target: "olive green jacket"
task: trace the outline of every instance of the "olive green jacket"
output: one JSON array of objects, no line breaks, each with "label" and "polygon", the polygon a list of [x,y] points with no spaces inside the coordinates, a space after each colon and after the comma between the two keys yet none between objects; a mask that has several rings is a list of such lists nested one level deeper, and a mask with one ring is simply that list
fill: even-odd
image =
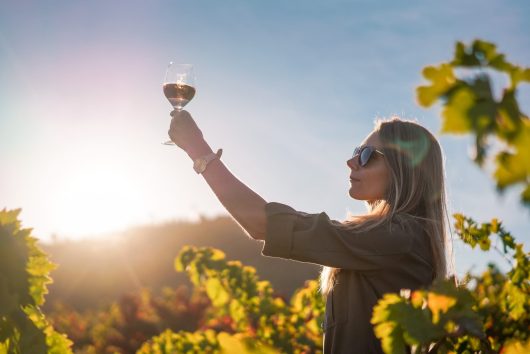
[{"label": "olive green jacket", "polygon": [[266,204],[267,228],[262,255],[288,259],[341,269],[337,277],[337,281],[331,293],[327,296],[325,321],[322,325],[324,330],[323,348],[325,354],[346,353],[383,353],[379,341],[375,336],[370,321],[373,307],[385,293],[395,293],[403,289],[414,289],[429,286],[433,279],[432,256],[429,239],[419,222],[413,221],[399,223],[395,222],[377,227],[367,232],[355,232],[339,228],[325,213],[311,214],[300,212],[286,205],[274,202]]}]

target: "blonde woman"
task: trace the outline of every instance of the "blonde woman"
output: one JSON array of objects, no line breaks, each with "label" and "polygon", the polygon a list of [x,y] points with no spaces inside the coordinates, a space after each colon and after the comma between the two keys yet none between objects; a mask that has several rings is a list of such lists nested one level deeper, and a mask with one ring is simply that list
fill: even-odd
[{"label": "blonde woman", "polygon": [[331,220],[326,213],[310,214],[297,211],[289,206],[274,202],[268,202],[241,182],[228,170],[220,159],[222,149],[214,153],[187,111],[174,111],[169,134],[172,140],[187,153],[194,162],[194,169],[202,175],[226,209],[253,239],[264,241],[262,255],[277,257],[322,265],[321,288],[327,300],[324,328],[324,353],[383,353],[370,322],[372,308],[384,293],[429,286],[434,279],[446,277],[445,238],[445,200],[443,163],[441,149],[435,137],[420,124],[395,118],[377,123],[374,129],[354,151],[353,157],[348,160],[350,183],[349,195],[354,199],[366,201],[369,212],[342,222]]}]

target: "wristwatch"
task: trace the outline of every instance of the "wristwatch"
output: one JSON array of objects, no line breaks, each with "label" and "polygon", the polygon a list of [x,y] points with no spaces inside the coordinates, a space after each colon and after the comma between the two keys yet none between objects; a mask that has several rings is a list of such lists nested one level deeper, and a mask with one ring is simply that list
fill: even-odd
[{"label": "wristwatch", "polygon": [[219,149],[216,153],[211,153],[207,155],[198,158],[194,160],[194,164],[193,165],[194,170],[199,174],[203,173],[206,169],[209,163],[215,159],[221,157],[223,149]]}]

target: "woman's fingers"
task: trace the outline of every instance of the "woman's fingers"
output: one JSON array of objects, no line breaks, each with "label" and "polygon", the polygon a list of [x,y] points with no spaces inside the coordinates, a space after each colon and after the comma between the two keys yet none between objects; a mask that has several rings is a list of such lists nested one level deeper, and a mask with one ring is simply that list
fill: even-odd
[{"label": "woman's fingers", "polygon": [[180,111],[175,110],[171,112],[172,119],[168,133],[172,141],[185,150],[189,147],[193,146],[202,139],[202,133],[191,116],[188,112],[184,110]]},{"label": "woman's fingers", "polygon": [[170,114],[172,117],[171,123],[171,127],[172,127],[184,124],[186,121],[193,120],[190,114],[186,111],[181,111],[173,110]]},{"label": "woman's fingers", "polygon": [[175,118],[176,117],[186,116],[190,116],[191,117],[189,113],[185,110],[180,110],[174,109],[174,110],[170,112],[170,115]]},{"label": "woman's fingers", "polygon": [[173,117],[171,121],[170,130],[173,129],[181,129],[194,130],[198,130],[198,128],[195,122],[191,116],[187,111],[177,111],[175,110],[171,112],[171,116]]}]

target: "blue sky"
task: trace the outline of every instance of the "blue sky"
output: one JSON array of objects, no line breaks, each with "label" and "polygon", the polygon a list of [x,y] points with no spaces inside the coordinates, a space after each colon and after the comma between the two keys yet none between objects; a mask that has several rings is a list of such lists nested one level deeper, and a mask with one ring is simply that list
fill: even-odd
[{"label": "blue sky", "polygon": [[[122,229],[130,225],[226,213],[204,181],[194,173],[184,152],[159,144],[166,139],[170,107],[160,91],[165,68],[170,60],[195,64],[198,95],[188,107],[213,149],[224,148],[223,161],[239,178],[267,200],[283,202],[306,212],[326,211],[332,218],[343,219],[347,212],[363,213],[364,205],[348,198],[349,172],[345,164],[354,147],[370,132],[375,118],[396,114],[417,120],[437,134],[440,125],[439,106],[426,110],[416,106],[414,88],[423,83],[421,68],[450,59],[456,39],[467,42],[477,38],[492,41],[515,63],[530,66],[530,39],[527,21],[530,15],[530,4],[526,1],[320,1],[229,1],[8,1],[0,3],[0,152],[2,208],[22,207],[24,224],[35,228],[35,234],[46,241],[52,233],[64,237],[78,237]],[[516,191],[498,197],[487,173],[479,170],[467,158],[470,139],[442,136],[441,142],[445,152],[451,212],[462,211],[481,221],[498,215],[520,240],[529,241],[530,214],[518,205]],[[470,255],[457,247],[457,268],[482,267],[492,256]],[[526,86],[519,95],[523,110],[530,113],[530,90]]]}]

